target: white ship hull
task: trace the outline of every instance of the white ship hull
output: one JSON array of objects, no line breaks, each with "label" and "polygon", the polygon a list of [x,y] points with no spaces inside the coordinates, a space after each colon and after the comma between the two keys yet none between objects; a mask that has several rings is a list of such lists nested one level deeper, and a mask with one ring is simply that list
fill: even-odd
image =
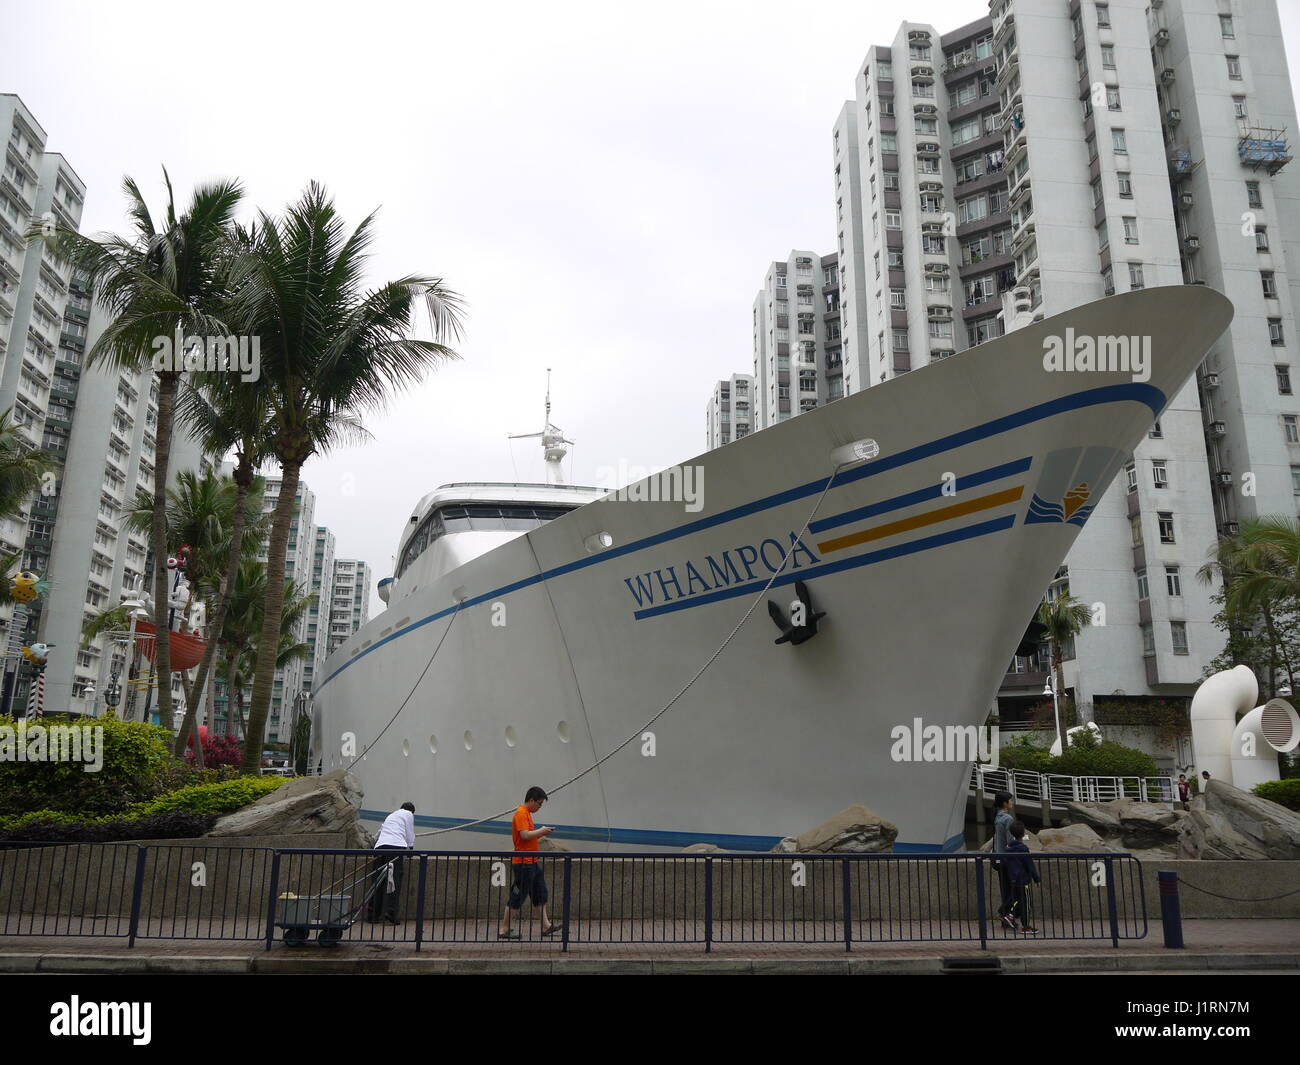
[{"label": "white ship hull", "polygon": [[[417,807],[418,832],[482,818],[517,804],[531,784],[553,790],[634,734],[639,737],[597,769],[551,797],[543,817],[571,847],[679,847],[698,842],[762,851],[860,802],[899,827],[897,851],[961,848],[969,761],[893,761],[891,730],[919,718],[927,725],[981,726],[1018,641],[1093,505],[1232,317],[1229,301],[1203,286],[1133,292],[1077,309],[689,460],[703,471],[703,510],[688,513],[681,503],[606,499],[575,510],[412,591],[399,584],[390,606],[327,659],[314,698],[314,746],[325,771],[351,763],[346,736],[354,734],[367,815],[378,820],[409,798]],[[867,437],[879,443],[880,456],[841,471],[769,595],[788,613],[797,577],[827,616],[811,641],[778,646],[765,601],[691,689],[653,727],[653,756],[640,731],[727,638],[813,510],[833,469],[832,451]],[[1150,337],[1150,379],[1123,372],[1044,370],[1044,341],[1070,327],[1076,336]],[[442,850],[483,846],[485,836],[458,831],[420,841]],[[613,547],[592,553],[583,544],[600,531],[612,534]],[[505,821],[485,827],[493,846],[509,846]]]}]

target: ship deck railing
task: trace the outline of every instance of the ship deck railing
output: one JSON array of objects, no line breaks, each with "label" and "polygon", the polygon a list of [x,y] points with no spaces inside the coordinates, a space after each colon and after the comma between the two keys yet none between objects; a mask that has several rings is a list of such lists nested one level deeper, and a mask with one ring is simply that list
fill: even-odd
[{"label": "ship deck railing", "polygon": [[[134,946],[143,939],[262,943],[266,950],[382,942],[419,948],[435,943],[482,950],[509,949],[513,942],[497,938],[513,875],[510,851],[383,851],[228,846],[195,840],[194,844],[0,842],[0,937],[108,937]],[[705,951],[754,944],[800,944],[847,950],[872,944],[954,942],[983,947],[1026,937],[998,920],[1003,888],[997,855],[981,853],[765,853],[716,851],[675,853],[542,852],[543,867],[550,889],[549,918],[562,929],[542,938],[538,909],[525,902],[515,922],[524,944],[539,949],[697,944]],[[1109,940],[1112,946],[1147,936],[1147,895],[1155,890],[1139,861],[1128,853],[1034,853],[1040,880],[1023,900],[1038,940]],[[368,922],[361,911],[369,876],[394,859],[400,868],[395,921]],[[292,927],[297,914],[329,911],[331,927]]]},{"label": "ship deck railing", "polygon": [[1167,775],[1151,776],[1073,776],[1061,774],[1048,774],[975,763],[971,770],[970,789],[978,794],[1007,791],[1019,802],[1042,803],[1046,798],[1054,810],[1063,811],[1070,802],[1105,802],[1132,798],[1143,803],[1170,804],[1177,802],[1177,786],[1173,777]]}]

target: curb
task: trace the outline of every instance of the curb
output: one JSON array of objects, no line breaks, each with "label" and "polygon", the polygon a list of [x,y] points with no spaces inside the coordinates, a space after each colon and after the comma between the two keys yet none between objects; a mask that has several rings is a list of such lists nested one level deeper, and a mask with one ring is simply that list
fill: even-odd
[{"label": "curb", "polygon": [[[0,953],[0,973],[129,974],[302,974],[483,975],[934,975],[944,971],[942,957],[755,958],[524,958],[506,959],[429,957],[409,958],[335,958],[192,955],[139,956]],[[1300,952],[1163,952],[1147,954],[1104,955],[998,955],[1003,974],[1102,973],[1235,969],[1285,971],[1300,970]]]}]

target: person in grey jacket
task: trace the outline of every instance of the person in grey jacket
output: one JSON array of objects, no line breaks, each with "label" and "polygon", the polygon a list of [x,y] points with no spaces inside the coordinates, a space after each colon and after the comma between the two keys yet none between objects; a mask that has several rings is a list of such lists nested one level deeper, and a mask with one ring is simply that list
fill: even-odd
[{"label": "person in grey jacket", "polygon": [[[1007,854],[1010,839],[1009,831],[1014,820],[1014,800],[1008,791],[999,791],[994,795],[995,816],[993,852],[997,855]],[[1000,922],[1011,931],[1016,931],[1018,926],[1013,910],[1015,900],[1006,860],[1002,858],[994,858],[994,867],[998,870],[1000,883],[1001,897],[997,911]]]}]

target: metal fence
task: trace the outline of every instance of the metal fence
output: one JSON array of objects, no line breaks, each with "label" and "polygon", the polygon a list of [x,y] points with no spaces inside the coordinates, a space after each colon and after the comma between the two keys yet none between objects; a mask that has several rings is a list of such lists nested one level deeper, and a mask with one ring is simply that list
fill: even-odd
[{"label": "metal fence", "polygon": [[[509,852],[427,852],[249,848],[195,845],[0,843],[0,936],[81,936],[138,939],[257,941],[298,946],[311,939],[326,947],[338,943],[500,944],[499,933],[514,873]],[[705,951],[730,944],[853,944],[962,941],[980,943],[1026,937],[999,922],[1000,878],[990,854],[755,854],[721,852],[697,854],[545,854],[541,865],[550,889],[546,915],[558,931],[543,937],[542,908],[525,901],[513,921],[523,943],[555,943],[561,951],[587,944],[700,944]],[[1046,940],[1137,940],[1148,934],[1141,865],[1131,854],[1033,854],[1042,881],[1028,890],[1029,920]],[[377,889],[381,883],[392,897],[389,922]]]},{"label": "metal fence", "polygon": [[1063,806],[1069,802],[1103,802],[1125,798],[1154,803],[1172,803],[1176,801],[1176,784],[1171,776],[1144,777],[1132,776],[1072,776],[1002,768],[977,764],[972,766],[970,789],[985,792],[1008,791],[1018,801],[1041,802],[1046,794],[1053,806]]}]

